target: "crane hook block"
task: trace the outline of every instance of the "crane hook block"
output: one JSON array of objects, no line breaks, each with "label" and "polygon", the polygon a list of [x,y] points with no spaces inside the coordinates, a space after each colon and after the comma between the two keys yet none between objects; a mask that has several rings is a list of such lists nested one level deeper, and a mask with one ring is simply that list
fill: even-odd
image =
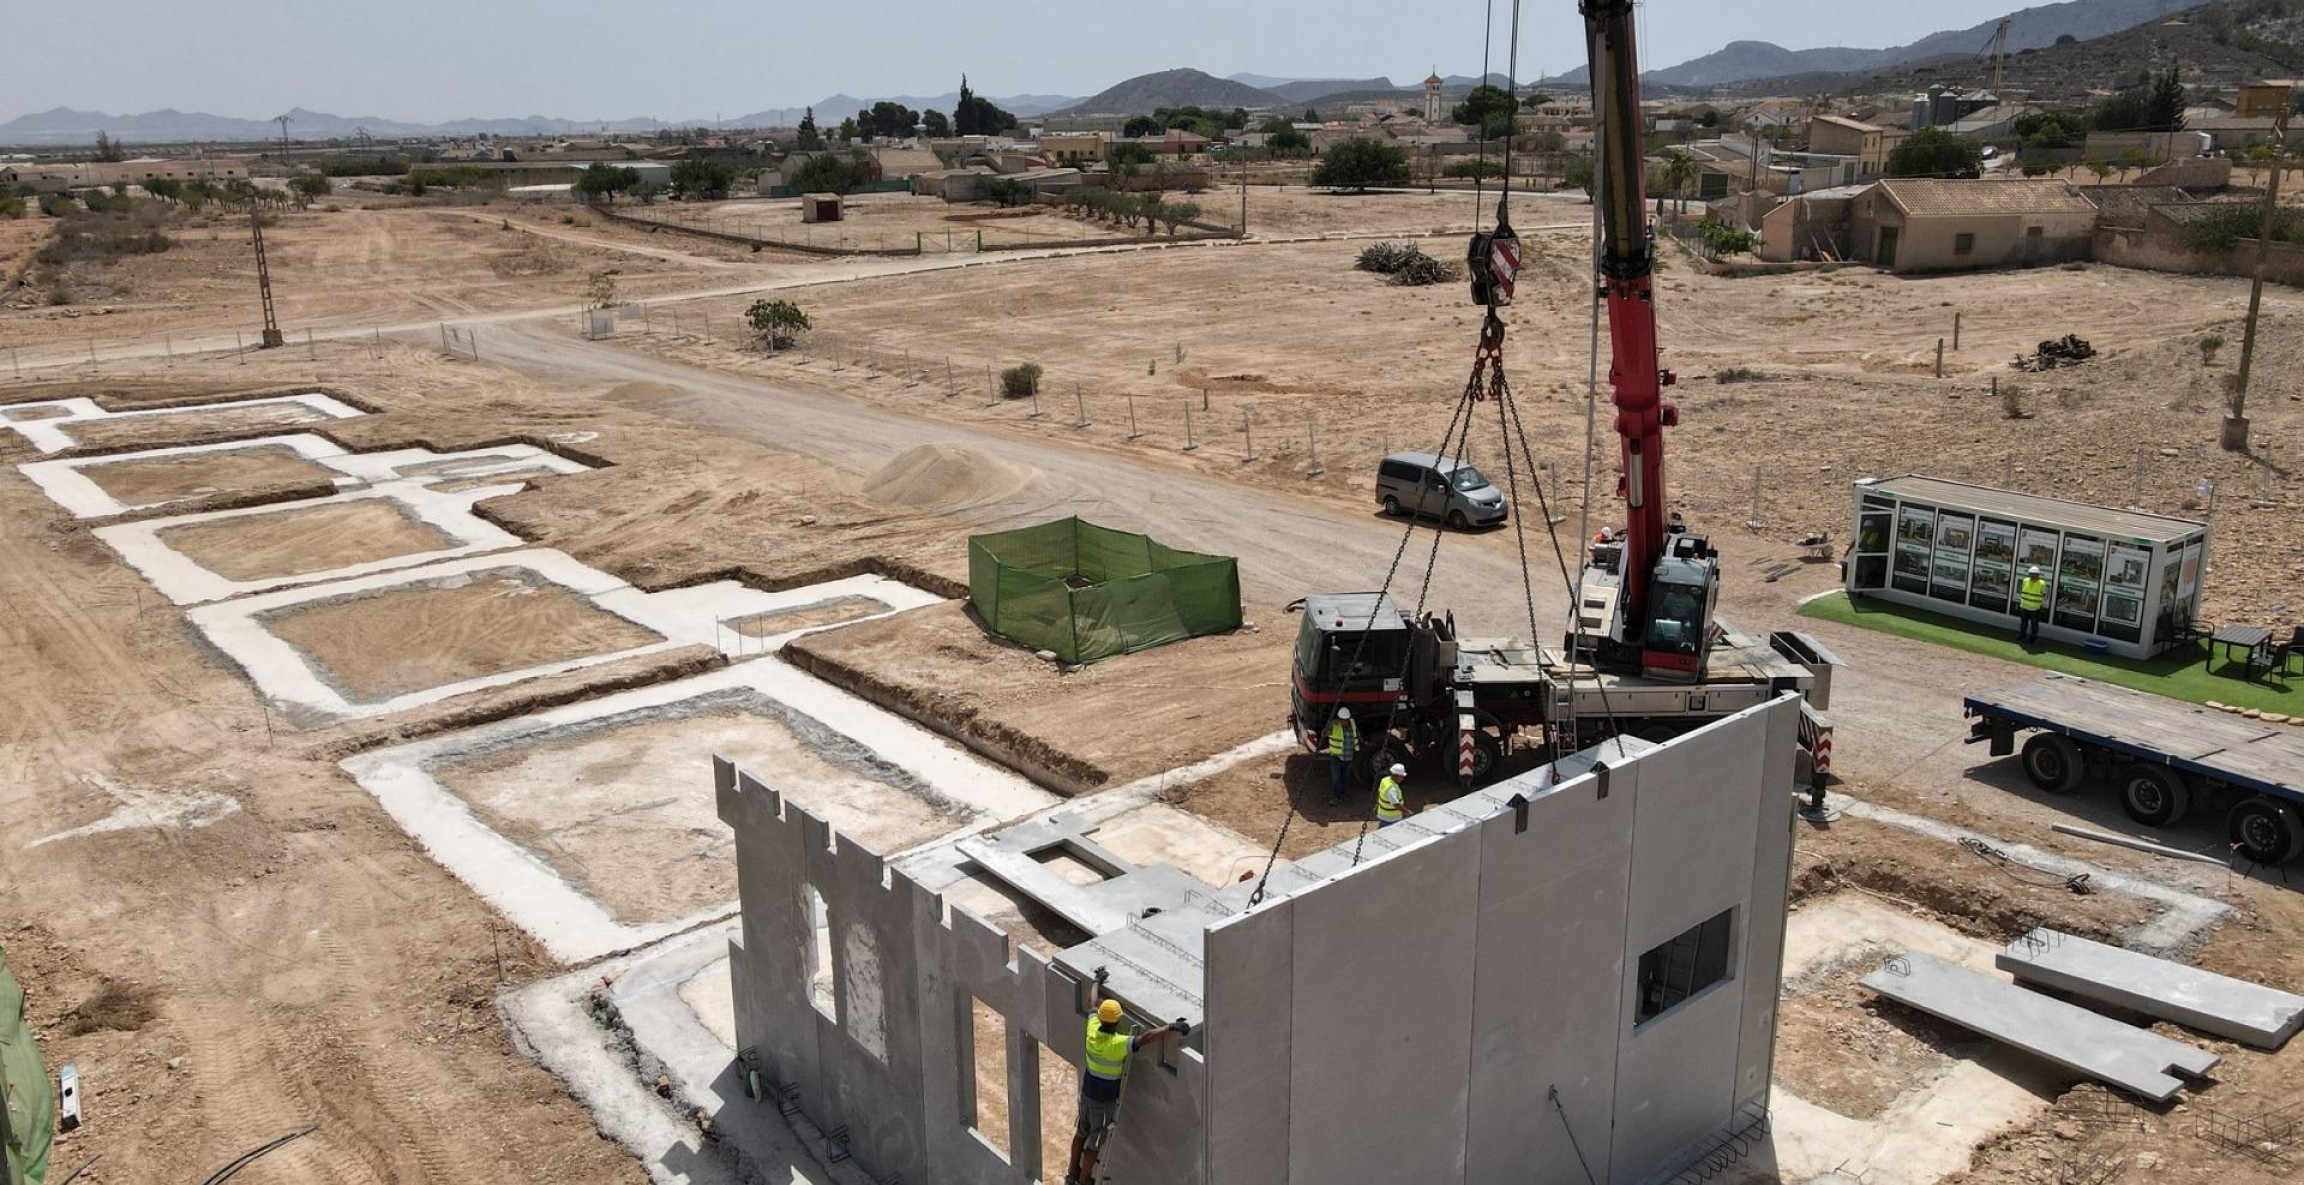
[{"label": "crane hook block", "polygon": [[1511,304],[1521,259],[1520,241],[1508,226],[1499,226],[1495,231],[1474,234],[1467,253],[1467,267],[1474,304],[1500,309]]}]

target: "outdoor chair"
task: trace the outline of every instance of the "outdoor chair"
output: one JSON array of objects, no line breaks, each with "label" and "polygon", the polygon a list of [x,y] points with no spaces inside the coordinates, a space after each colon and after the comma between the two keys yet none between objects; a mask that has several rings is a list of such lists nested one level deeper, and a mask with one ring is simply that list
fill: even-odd
[{"label": "outdoor chair", "polygon": [[2284,680],[2292,671],[2292,667],[2304,659],[2304,626],[2298,626],[2293,629],[2290,639],[2278,647],[2274,655],[2274,669]]}]

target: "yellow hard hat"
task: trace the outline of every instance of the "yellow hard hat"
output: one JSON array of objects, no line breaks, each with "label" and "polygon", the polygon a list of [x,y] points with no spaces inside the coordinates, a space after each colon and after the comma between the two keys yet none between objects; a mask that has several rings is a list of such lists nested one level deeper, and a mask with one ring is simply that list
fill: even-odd
[{"label": "yellow hard hat", "polygon": [[1097,1016],[1104,1025],[1113,1025],[1119,1023],[1124,1013],[1118,1000],[1106,999],[1099,1006]]}]

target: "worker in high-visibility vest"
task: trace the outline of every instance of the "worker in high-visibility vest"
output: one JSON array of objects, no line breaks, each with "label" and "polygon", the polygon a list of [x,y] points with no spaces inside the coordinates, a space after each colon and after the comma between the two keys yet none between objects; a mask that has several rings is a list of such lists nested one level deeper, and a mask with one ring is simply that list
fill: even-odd
[{"label": "worker in high-visibility vest", "polygon": [[1330,805],[1339,805],[1344,802],[1350,786],[1352,765],[1358,754],[1359,739],[1358,728],[1348,707],[1339,707],[1325,731],[1323,751],[1330,765],[1331,779]]},{"label": "worker in high-visibility vest", "polygon": [[1402,784],[1407,774],[1403,764],[1393,764],[1386,775],[1379,782],[1376,793],[1376,814],[1379,830],[1400,821],[1406,814]]},{"label": "worker in high-visibility vest", "polygon": [[[1101,997],[1086,1025],[1084,1061],[1077,1121],[1064,1185],[1085,1185],[1093,1179],[1095,1164],[1116,1119],[1129,1057],[1138,1049],[1171,1033],[1187,1037],[1193,1027],[1184,1018],[1145,1032],[1130,1034],[1123,1028],[1123,1010],[1118,1000]],[[1109,973],[1101,967],[1095,971],[1099,997]]]},{"label": "worker in high-visibility vest", "polygon": [[2018,638],[2020,645],[2037,644],[2049,587],[2040,567],[2034,564],[2028,568],[2018,585],[2017,598],[2020,620]]}]

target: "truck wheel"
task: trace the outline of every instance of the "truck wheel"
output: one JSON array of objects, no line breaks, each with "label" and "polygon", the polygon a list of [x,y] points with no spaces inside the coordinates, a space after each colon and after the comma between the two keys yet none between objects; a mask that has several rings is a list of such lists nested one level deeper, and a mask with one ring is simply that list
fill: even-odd
[{"label": "truck wheel", "polygon": [[1475,785],[1485,784],[1494,776],[1501,763],[1503,754],[1501,739],[1487,732],[1481,731],[1474,734],[1474,747],[1471,777],[1471,782]]},{"label": "truck wheel", "polygon": [[2052,733],[2037,733],[2025,742],[2021,755],[2022,766],[2027,777],[2040,790],[2053,795],[2068,794],[2079,788],[2085,772],[2080,747],[2068,737]]},{"label": "truck wheel", "polygon": [[1382,497],[1382,509],[1385,516],[1397,518],[1401,516],[1402,509],[1396,497],[1389,495]]},{"label": "truck wheel", "polygon": [[1386,738],[1367,751],[1363,771],[1366,785],[1372,790],[1393,764],[1406,764],[1408,754],[1398,741]]},{"label": "truck wheel", "polygon": [[2244,858],[2259,864],[2278,864],[2294,858],[2304,846],[2304,826],[2292,808],[2269,799],[2259,797],[2246,800],[2234,806],[2228,815],[2228,836],[2232,845]]},{"label": "truck wheel", "polygon": [[2171,826],[2181,821],[2188,813],[2191,806],[2190,787],[2182,776],[2168,767],[2156,765],[2133,765],[2123,774],[2121,782],[2121,805],[2130,818],[2143,825],[2156,827]]}]

